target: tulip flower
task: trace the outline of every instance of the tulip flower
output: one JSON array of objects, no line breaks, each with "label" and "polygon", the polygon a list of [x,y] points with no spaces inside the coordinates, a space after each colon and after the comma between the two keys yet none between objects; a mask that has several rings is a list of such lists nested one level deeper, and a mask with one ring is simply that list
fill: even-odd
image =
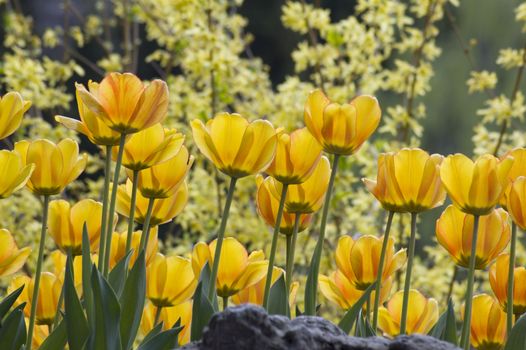
[{"label": "tulip flower", "polygon": [[31,106],[31,101],[25,101],[19,93],[12,91],[14,92],[9,92],[0,98],[0,139],[4,139],[12,134],[17,130],[21,123],[23,116]]},{"label": "tulip flower", "polygon": [[[437,322],[439,317],[438,304],[436,300],[432,298],[427,298],[415,289],[411,289],[409,293],[409,310],[406,330],[407,334],[427,334]],[[392,337],[394,337],[400,334],[400,326],[402,303],[404,295],[403,291],[397,291],[388,302],[386,307],[379,308],[379,326],[384,333]]]},{"label": "tulip flower", "polygon": [[9,283],[7,287],[7,296],[13,292],[23,286],[21,293],[14,303],[13,302],[13,307],[16,307],[26,302],[26,306],[24,308],[24,314],[27,318],[30,314],[30,309],[28,306],[30,298],[29,290],[29,286],[31,282],[31,278],[25,275],[17,275],[12,278]]},{"label": "tulip flower", "polygon": [[36,305],[36,325],[52,325],[57,311],[62,285],[61,281],[53,274],[49,272],[44,272],[41,274],[40,289],[40,293],[38,293],[36,301],[30,296],[34,295],[35,281],[33,278],[28,287],[29,297],[29,304]]},{"label": "tulip flower", "polygon": [[[110,268],[113,268],[121,260],[125,257],[128,251],[126,247],[128,233],[126,232],[118,233],[120,232],[115,232],[112,236],[112,243],[110,255]],[[149,239],[146,248],[145,260],[147,267],[158,252],[158,230],[156,225],[150,232]],[[130,246],[133,250],[130,259],[130,268],[135,262],[139,253],[139,248],[142,231],[138,231],[132,232],[131,244]]]},{"label": "tulip flower", "polygon": [[35,166],[34,164],[30,164],[24,165],[22,157],[16,151],[1,150],[0,153],[0,200],[9,197],[12,193],[17,191],[26,185],[34,170]]},{"label": "tulip flower", "polygon": [[[489,272],[489,281],[494,294],[499,302],[503,310],[506,312],[508,308],[508,286],[509,274],[508,275],[510,255],[508,254],[501,254],[491,266]],[[513,294],[511,309],[511,314],[519,316],[526,312],[526,267],[515,267],[512,272],[514,277]]]},{"label": "tulip flower", "polygon": [[[497,301],[492,297],[486,294],[481,294],[473,297],[473,306],[477,313],[472,316],[470,335],[471,345],[478,350],[497,350],[502,349],[506,341],[506,315],[501,309]],[[465,317],[464,309],[462,309],[462,317]]]},{"label": "tulip flower", "polygon": [[[232,301],[235,305],[238,305],[248,303],[258,305],[263,305],[264,289],[266,281],[266,275],[258,282],[241,290],[231,297]],[[274,266],[272,271],[271,286],[281,277],[284,273],[283,269]]]},{"label": "tulip flower", "polygon": [[499,203],[503,208],[507,209],[508,193],[510,189],[512,182],[516,180],[519,176],[526,176],[526,148],[515,148],[504,154],[500,159],[502,160],[510,157],[514,159],[513,164],[510,169],[508,173],[508,179],[506,188],[503,192],[501,197]]},{"label": "tulip flower", "polygon": [[[41,345],[42,345],[49,335],[49,327],[45,325],[38,325],[35,327],[35,331],[33,335],[32,342],[32,348],[37,349],[39,349]],[[28,319],[26,318],[25,320],[27,326]]]},{"label": "tulip flower", "polygon": [[[65,279],[65,272],[67,260],[67,256],[59,250],[54,250],[50,255],[50,259],[53,265],[53,273],[58,279],[61,285],[63,284]],[[73,258],[73,269],[74,285],[77,292],[79,296],[82,295],[83,290],[82,279],[82,256],[78,255]],[[92,261],[97,264],[96,260],[97,256],[96,254],[92,254]]]},{"label": "tulip flower", "polygon": [[507,195],[507,203],[506,207],[514,223],[518,226],[523,230],[526,230],[526,176],[520,176],[512,182],[509,188]]},{"label": "tulip flower", "polygon": [[18,248],[14,239],[11,233],[6,229],[0,229],[0,277],[8,276],[20,270],[27,260],[31,252],[31,248],[27,247],[20,249]]},{"label": "tulip flower", "polygon": [[190,341],[190,332],[192,317],[192,300],[187,301],[171,307],[158,308],[151,303],[146,303],[143,313],[140,326],[141,331],[144,335],[148,334],[159,321],[163,321],[163,330],[168,330],[172,328],[175,323],[179,321],[180,326],[183,327],[178,336],[179,347],[186,344]]}]

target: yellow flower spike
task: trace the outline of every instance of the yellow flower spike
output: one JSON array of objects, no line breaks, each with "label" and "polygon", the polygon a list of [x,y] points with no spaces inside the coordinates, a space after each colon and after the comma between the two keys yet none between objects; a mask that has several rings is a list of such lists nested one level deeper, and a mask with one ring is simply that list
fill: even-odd
[{"label": "yellow flower spike", "polygon": [[[168,198],[156,199],[153,208],[150,223],[150,227],[156,226],[168,222],[178,215],[184,208],[188,200],[188,189],[185,181],[183,182],[174,194]],[[125,185],[119,185],[117,194],[116,209],[118,213],[126,217],[128,217],[130,213],[130,204],[131,200],[132,184],[129,179]],[[149,199],[142,196],[141,193],[137,193],[137,196],[134,221],[143,224],[146,216]]]},{"label": "yellow flower spike", "polygon": [[526,176],[520,176],[511,183],[507,195],[507,202],[506,206],[509,213],[514,223],[523,230],[526,230]]},{"label": "yellow flower spike", "polygon": [[445,198],[446,193],[440,179],[440,167],[443,157],[437,154],[430,155],[426,152],[418,148],[405,148],[395,153],[387,153],[381,154],[378,160],[378,172],[376,181],[366,179],[362,179],[367,188],[377,199],[386,211],[418,213],[442,205]]},{"label": "yellow flower spike", "polygon": [[[112,242],[110,256],[110,268],[112,268],[122,259],[126,256],[126,250],[127,232],[115,232],[112,236]],[[147,267],[149,264],[156,255],[158,251],[158,227],[155,226],[150,229],[149,240],[146,246],[146,254],[145,258]],[[140,242],[142,231],[139,230],[132,233],[131,248],[133,251],[130,258],[130,267],[132,267],[136,260],[138,255]]]},{"label": "yellow flower spike", "polygon": [[342,155],[349,155],[355,153],[377,128],[379,124],[381,116],[381,110],[376,97],[365,95],[357,96],[350,103],[342,104],[333,103],[319,90],[315,90],[308,95],[304,110],[304,120],[307,127],[312,134],[327,153]]},{"label": "yellow flower spike", "polygon": [[[175,323],[179,320],[180,324],[183,328],[178,336],[178,341],[180,346],[187,344],[190,340],[190,329],[192,318],[192,300],[190,300],[171,307],[163,307],[160,314],[159,322],[163,322],[163,330],[171,329]],[[151,303],[147,302],[144,309],[141,321],[140,328],[142,334],[146,335],[153,329],[154,325],[156,310],[156,306]]]},{"label": "yellow flower spike", "polygon": [[58,194],[70,183],[74,181],[85,169],[87,162],[87,154],[79,155],[79,150],[78,145],[73,139],[65,139],[56,144],[48,140],[43,139],[39,139],[31,142],[25,140],[15,143],[15,151],[21,156],[23,165],[34,163],[35,168],[27,184],[28,187],[34,194],[47,196]]},{"label": "yellow flower spike", "polygon": [[294,131],[290,134],[282,133],[278,134],[278,139],[275,158],[265,172],[283,184],[298,184],[302,183],[311,175],[320,159],[322,154],[322,148],[306,127]]},{"label": "yellow flower spike", "polygon": [[485,215],[491,212],[501,197],[503,192],[506,188],[508,180],[508,174],[513,164],[513,158],[509,157],[500,160],[491,155],[487,154],[480,157],[474,162],[463,154],[448,155],[442,163],[440,167],[440,175],[442,182],[454,205],[464,212],[473,215]]},{"label": "yellow flower spike", "polygon": [[512,157],[514,161],[508,174],[508,181],[507,185],[506,190],[504,190],[499,202],[499,203],[503,208],[507,209],[507,195],[510,189],[512,182],[521,176],[526,176],[526,148],[515,148],[504,154],[501,159]]},{"label": "yellow flower spike", "polygon": [[[454,206],[450,204],[436,222],[436,232],[437,240],[449,253],[458,266],[469,268],[469,261],[471,254],[471,246],[474,220],[473,216],[462,212]],[[485,269],[507,246],[511,236],[508,215],[504,210],[499,208],[494,210],[485,216],[481,216],[479,222],[475,266],[476,269]]]},{"label": "yellow flower spike", "polygon": [[250,123],[239,114],[219,113],[205,124],[199,120],[193,120],[191,124],[194,140],[200,151],[222,172],[234,178],[239,178],[264,171],[270,164],[274,158],[277,145],[277,132],[269,121],[259,119]]},{"label": "yellow flower spike", "polygon": [[[52,325],[57,311],[58,303],[62,287],[61,281],[53,274],[49,272],[42,272],[41,277],[39,291],[36,307],[36,325]],[[28,287],[28,291],[30,296],[29,301],[30,304],[34,303],[34,300],[31,300],[33,294],[34,284],[34,280],[31,280]]]},{"label": "yellow flower spike", "polygon": [[[336,263],[338,268],[357,289],[364,290],[377,280],[377,275],[380,255],[383,239],[370,235],[363,235],[355,241],[349,236],[343,236],[339,239],[336,251]],[[386,251],[382,281],[386,280],[405,264],[407,258],[405,248],[395,252],[394,243],[393,239],[389,238]]]},{"label": "yellow flower spike", "polygon": [[7,296],[13,292],[23,286],[24,287],[21,293],[12,306],[15,307],[25,302],[26,304],[23,311],[25,316],[29,318],[30,312],[29,297],[29,286],[31,282],[31,278],[25,275],[17,275],[11,279],[7,288]]},{"label": "yellow flower spike", "polygon": [[31,101],[25,101],[19,93],[12,91],[14,92],[9,92],[0,98],[0,139],[4,139],[14,133],[20,125],[24,114],[31,106]]},{"label": "yellow flower spike", "polygon": [[23,160],[19,153],[14,151],[2,150],[0,152],[0,200],[9,197],[14,192],[18,191],[26,185],[34,170],[35,166],[34,164],[23,165]]},{"label": "yellow flower spike", "polygon": [[130,73],[114,73],[108,74],[99,84],[90,81],[89,92],[82,84],[76,84],[77,93],[85,106],[93,113],[99,116],[108,127],[122,134],[131,134],[147,128],[163,121],[166,117],[168,105],[168,90],[166,82],[156,79],[148,84],[143,83],[138,77]]},{"label": "yellow flower spike", "polygon": [[31,248],[27,247],[20,249],[19,250],[14,239],[11,233],[6,229],[0,229],[0,277],[9,276],[21,269],[27,260],[31,252]]},{"label": "yellow flower spike", "polygon": [[[155,306],[164,308],[174,306],[189,300],[192,296],[197,285],[197,281],[192,268],[192,262],[188,259],[178,256],[167,256],[157,253],[147,268],[147,283],[146,296]],[[177,284],[172,282],[177,280]]]},{"label": "yellow flower spike", "polygon": [[[427,298],[414,288],[409,291],[409,303],[406,334],[427,334],[436,323],[439,317],[438,302],[432,298]],[[379,327],[384,333],[392,337],[397,336],[400,332],[400,324],[403,296],[403,291],[397,291],[388,302],[386,307],[380,307],[379,312]]]},{"label": "yellow flower spike", "polygon": [[[503,253],[497,257],[495,263],[491,265],[489,272],[489,279],[492,290],[495,296],[499,302],[503,310],[506,311],[508,300],[508,281],[509,261],[510,257],[509,254]],[[526,268],[522,267],[514,267],[513,302],[513,314],[517,315],[521,315],[526,312]]]},{"label": "yellow flower spike", "polygon": [[[248,303],[259,305],[263,305],[264,290],[266,279],[266,273],[265,276],[258,282],[241,290],[231,297],[232,302],[237,305]],[[274,266],[273,269],[271,282],[271,286],[284,274],[284,270],[280,268]]]},{"label": "yellow flower spike", "polygon": [[154,165],[147,169],[140,171],[138,175],[138,187],[143,197],[150,198],[166,198],[172,196],[178,189],[185,179],[187,174],[193,163],[194,157],[190,156],[186,147],[182,146],[177,154],[170,159],[159,164]]},{"label": "yellow flower spike", "polygon": [[[486,294],[481,294],[473,297],[473,308],[477,312],[472,314],[470,333],[470,342],[473,347],[478,350],[501,350],[506,340],[506,314],[502,310],[497,300]],[[464,308],[461,309],[462,318],[464,318]]]}]

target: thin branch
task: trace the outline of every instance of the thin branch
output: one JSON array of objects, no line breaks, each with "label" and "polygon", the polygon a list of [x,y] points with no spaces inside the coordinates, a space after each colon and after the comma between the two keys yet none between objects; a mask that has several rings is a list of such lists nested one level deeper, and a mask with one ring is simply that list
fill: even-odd
[{"label": "thin branch", "polygon": [[[318,39],[317,35],[315,31],[311,26],[307,18],[306,17],[305,22],[307,27],[308,33],[309,44],[312,48],[316,48],[318,44]],[[318,76],[320,87],[322,91],[325,91],[324,84],[325,86],[325,82],[321,69],[321,65],[319,61],[318,57],[315,58],[317,58],[315,64],[315,70]],[[306,8],[306,4],[305,0],[301,0],[304,12],[306,11],[305,6]],[[319,3],[317,0],[314,5],[315,7],[319,7]]]},{"label": "thin branch", "polygon": [[86,57],[81,54],[77,51],[72,48],[67,48],[68,53],[72,55],[75,58],[82,62],[96,73],[103,77],[105,76],[105,71],[100,68],[93,62]]},{"label": "thin branch", "polygon": [[131,29],[129,17],[129,0],[123,0],[123,37],[125,69],[129,71],[131,67],[132,62]]}]

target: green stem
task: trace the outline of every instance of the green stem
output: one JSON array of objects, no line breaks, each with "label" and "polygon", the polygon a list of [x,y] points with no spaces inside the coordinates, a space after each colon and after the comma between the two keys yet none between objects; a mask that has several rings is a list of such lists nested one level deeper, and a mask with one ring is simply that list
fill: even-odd
[{"label": "green stem", "polygon": [[110,144],[106,148],[106,156],[104,172],[105,173],[103,193],[103,199],[101,229],[101,234],[99,246],[99,251],[98,266],[100,271],[102,271],[104,262],[104,254],[106,245],[106,235],[108,215],[108,196],[110,179],[112,147]]},{"label": "green stem", "polygon": [[208,296],[209,300],[213,300],[214,295],[216,292],[216,282],[222,246],[230,209],[237,180],[237,178],[232,177],[230,183],[224,208],[223,214],[221,218],[221,222],[218,233],[214,258],[213,265],[210,277],[209,292]]},{"label": "green stem", "polygon": [[157,306],[156,309],[155,317],[154,319],[154,323],[152,328],[155,328],[159,322],[161,314],[162,308],[163,307]]},{"label": "green stem", "polygon": [[316,304],[319,268],[322,253],[327,220],[331,198],[338,166],[340,155],[336,154],[334,156],[332,169],[323,207],[319,237],[315,248],[311,262],[311,268],[313,268],[313,273],[309,274],[314,280],[314,284],[316,288],[310,301],[305,301],[305,315],[315,315],[316,311]]},{"label": "green stem", "polygon": [[225,296],[221,299],[223,299],[223,310],[224,312],[227,308],[228,306],[228,298],[229,300],[228,296]]},{"label": "green stem", "polygon": [[465,308],[463,325],[460,345],[464,350],[469,350],[470,342],[470,329],[472,309],[472,301],[473,293],[474,277],[476,258],[476,250],[478,233],[479,219],[479,215],[474,215],[473,234],[468,274],[468,281],[466,298],[465,303]]},{"label": "green stem", "polygon": [[277,246],[279,232],[283,213],[285,204],[286,197],[288,186],[288,184],[283,184],[282,189],[278,211],[276,217],[276,221],[273,234],[268,264],[267,275],[264,291],[263,308],[267,309],[270,295],[270,290],[275,257]]},{"label": "green stem", "polygon": [[515,223],[516,222],[512,222],[512,231],[510,250],[510,254],[508,276],[507,304],[507,335],[511,334],[511,330],[513,326],[513,310],[514,288],[514,270],[515,266],[516,246],[517,227]]},{"label": "green stem", "polygon": [[[288,248],[286,254],[287,254],[286,267],[286,291],[288,295],[290,293],[290,289],[293,279],[294,260],[295,254],[295,249],[297,238],[299,228],[299,224],[301,220],[301,213],[295,213],[295,221],[292,235],[287,236],[287,242]],[[289,241],[290,238],[290,243]]]},{"label": "green stem", "polygon": [[411,283],[411,277],[413,265],[415,247],[416,239],[416,231],[417,213],[411,213],[411,233],[409,245],[408,260],[407,269],[405,279],[403,300],[402,309],[400,331],[400,335],[406,334],[406,328],[408,308],[409,295]]},{"label": "green stem", "polygon": [[[63,283],[59,297],[59,299],[57,305],[57,309],[51,329],[55,329],[58,324],[60,316],[61,315],[60,310],[64,301],[65,285],[65,283]],[[71,249],[67,249],[67,259],[72,261],[73,257],[72,254]],[[67,276],[64,276],[64,282],[66,277]]]},{"label": "green stem", "polygon": [[115,213],[116,199],[117,194],[120,171],[121,166],[122,162],[126,134],[122,133],[121,135],[116,162],[113,181],[108,215],[107,222],[107,227],[105,239],[105,249],[103,261],[104,265],[102,270],[105,277],[108,277],[109,271],[109,260],[111,249],[112,237],[114,228],[113,225],[113,218]]},{"label": "green stem", "polygon": [[152,214],[155,200],[155,198],[150,198],[148,204],[147,212],[142,230],[142,233],[139,248],[139,252],[146,249],[148,240],[149,240],[150,224]]},{"label": "green stem", "polygon": [[380,302],[381,286],[382,282],[382,278],[385,260],[385,256],[388,243],[391,226],[394,215],[394,212],[390,211],[388,215],[387,221],[384,234],[378,269],[377,274],[377,281],[375,293],[373,313],[373,329],[376,333],[378,321],[378,310]]},{"label": "green stem", "polygon": [[35,276],[34,277],[35,282],[34,283],[33,293],[31,301],[31,306],[29,323],[28,330],[28,335],[26,343],[26,348],[30,350],[32,342],[35,323],[36,312],[37,308],[39,291],[40,280],[42,269],[43,258],[45,247],[45,241],[47,228],[47,224],[49,204],[50,199],[49,195],[44,195],[43,211],[42,222],[38,256],[37,260]]},{"label": "green stem", "polygon": [[138,177],[139,171],[135,170],[133,172],[133,180],[131,197],[130,206],[130,210],[128,223],[128,227],[126,243],[126,247],[125,251],[127,255],[131,248],[132,237],[134,229],[134,221],[136,202],[138,183]]}]

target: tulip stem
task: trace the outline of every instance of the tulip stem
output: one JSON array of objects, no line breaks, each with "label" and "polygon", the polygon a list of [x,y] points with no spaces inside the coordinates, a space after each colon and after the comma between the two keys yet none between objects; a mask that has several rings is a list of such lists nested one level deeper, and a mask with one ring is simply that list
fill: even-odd
[{"label": "tulip stem", "polygon": [[408,260],[406,275],[405,277],[404,290],[402,309],[400,329],[400,335],[404,335],[406,332],[406,328],[408,309],[409,294],[410,290],[411,282],[411,277],[413,265],[415,247],[416,239],[416,231],[417,213],[411,213],[411,232],[409,245]]},{"label": "tulip stem", "polygon": [[223,299],[223,311],[225,311],[227,309],[228,305],[228,298],[229,300],[228,296],[224,296],[222,299]]},{"label": "tulip stem", "polygon": [[120,171],[123,156],[124,146],[126,138],[126,134],[122,132],[120,139],[114,174],[108,214],[107,221],[107,228],[105,238],[105,248],[103,262],[104,262],[103,271],[103,275],[108,278],[109,270],[109,258],[110,256],[113,231],[113,218],[115,213],[116,199],[117,194]]},{"label": "tulip stem", "polygon": [[288,184],[283,184],[282,189],[278,211],[276,217],[276,221],[273,234],[270,253],[269,257],[267,273],[267,277],[265,283],[263,303],[263,307],[267,310],[270,295],[270,289],[272,280],[272,276],[276,251],[277,247],[278,238],[282,217],[284,209],[286,197],[288,186]]},{"label": "tulip stem", "polygon": [[478,233],[479,219],[479,215],[474,215],[473,234],[471,246],[471,251],[468,274],[467,289],[465,304],[465,308],[462,332],[461,336],[461,340],[460,344],[463,349],[469,350],[470,342],[470,329],[472,309],[472,299],[473,293],[474,277],[476,258],[476,250]]},{"label": "tulip stem", "polygon": [[[52,330],[53,329],[58,325],[59,318],[61,314],[60,309],[61,309],[64,302],[65,284],[66,283],[63,283],[59,297],[59,299],[57,305],[57,309],[52,326],[50,326]],[[67,260],[70,260],[73,264],[73,256],[72,251],[71,249],[67,249],[66,256],[67,254]],[[64,277],[64,282],[65,280],[65,275]]]},{"label": "tulip stem", "polygon": [[286,255],[287,255],[286,266],[286,290],[287,296],[290,292],[290,289],[293,279],[294,260],[295,254],[295,249],[299,227],[299,225],[301,218],[301,213],[295,213],[295,219],[293,231],[292,235],[287,235],[287,246],[288,244]]},{"label": "tulip stem", "polygon": [[215,251],[213,265],[210,277],[208,299],[212,301],[216,291],[216,282],[222,246],[230,209],[237,180],[235,177],[231,177],[230,183],[225,203],[223,214],[222,216],[217,238]]},{"label": "tulip stem", "polygon": [[108,217],[108,198],[109,186],[111,174],[111,164],[112,146],[107,144],[106,149],[106,155],[104,172],[105,174],[104,182],[103,195],[101,230],[101,235],[99,245],[99,251],[98,266],[100,271],[102,271],[104,263],[104,253],[105,251],[107,223]]},{"label": "tulip stem", "polygon": [[26,349],[30,350],[32,347],[33,332],[34,330],[36,313],[38,302],[39,288],[40,284],[40,280],[42,268],[43,258],[45,247],[45,240],[46,236],[48,215],[49,203],[50,198],[48,194],[44,196],[42,222],[38,256],[36,266],[36,270],[34,278],[34,282],[33,293],[31,301],[31,306],[29,323],[28,330],[28,335],[26,343]]},{"label": "tulip stem", "polygon": [[139,252],[140,252],[146,249],[148,240],[149,240],[150,227],[150,223],[154,205],[155,199],[156,198],[150,198],[148,204],[147,212],[142,230],[142,233],[139,248]]},{"label": "tulip stem", "polygon": [[160,319],[162,308],[163,307],[157,306],[156,309],[154,321],[153,328],[158,324]]},{"label": "tulip stem", "polygon": [[305,302],[305,315],[315,315],[316,313],[317,302],[316,301],[317,297],[318,279],[319,270],[324,241],[326,226],[332,193],[339,162],[340,155],[336,154],[334,156],[332,169],[323,207],[321,220],[319,237],[311,261],[311,267],[314,272],[308,274],[314,279],[313,283],[316,288],[314,290],[314,294],[311,300]]},{"label": "tulip stem", "polygon": [[126,250],[125,248],[126,255],[130,251],[131,247],[132,238],[134,227],[134,221],[136,202],[138,183],[138,177],[139,171],[135,170],[133,172],[133,180],[131,198],[130,205],[130,209],[128,225],[126,244]]},{"label": "tulip stem", "polygon": [[508,279],[507,302],[507,333],[508,337],[511,333],[511,330],[513,326],[513,310],[514,288],[514,270],[515,266],[516,246],[517,227],[515,223],[516,222],[512,222],[512,228],[511,232],[512,234],[511,238],[510,251],[510,255],[508,273]]},{"label": "tulip stem", "polygon": [[376,333],[377,330],[378,318],[378,310],[380,302],[380,294],[382,279],[383,272],[386,252],[388,243],[391,226],[394,215],[394,211],[389,211],[386,225],[385,229],[380,257],[377,274],[377,280],[375,293],[373,313],[373,329]]}]

